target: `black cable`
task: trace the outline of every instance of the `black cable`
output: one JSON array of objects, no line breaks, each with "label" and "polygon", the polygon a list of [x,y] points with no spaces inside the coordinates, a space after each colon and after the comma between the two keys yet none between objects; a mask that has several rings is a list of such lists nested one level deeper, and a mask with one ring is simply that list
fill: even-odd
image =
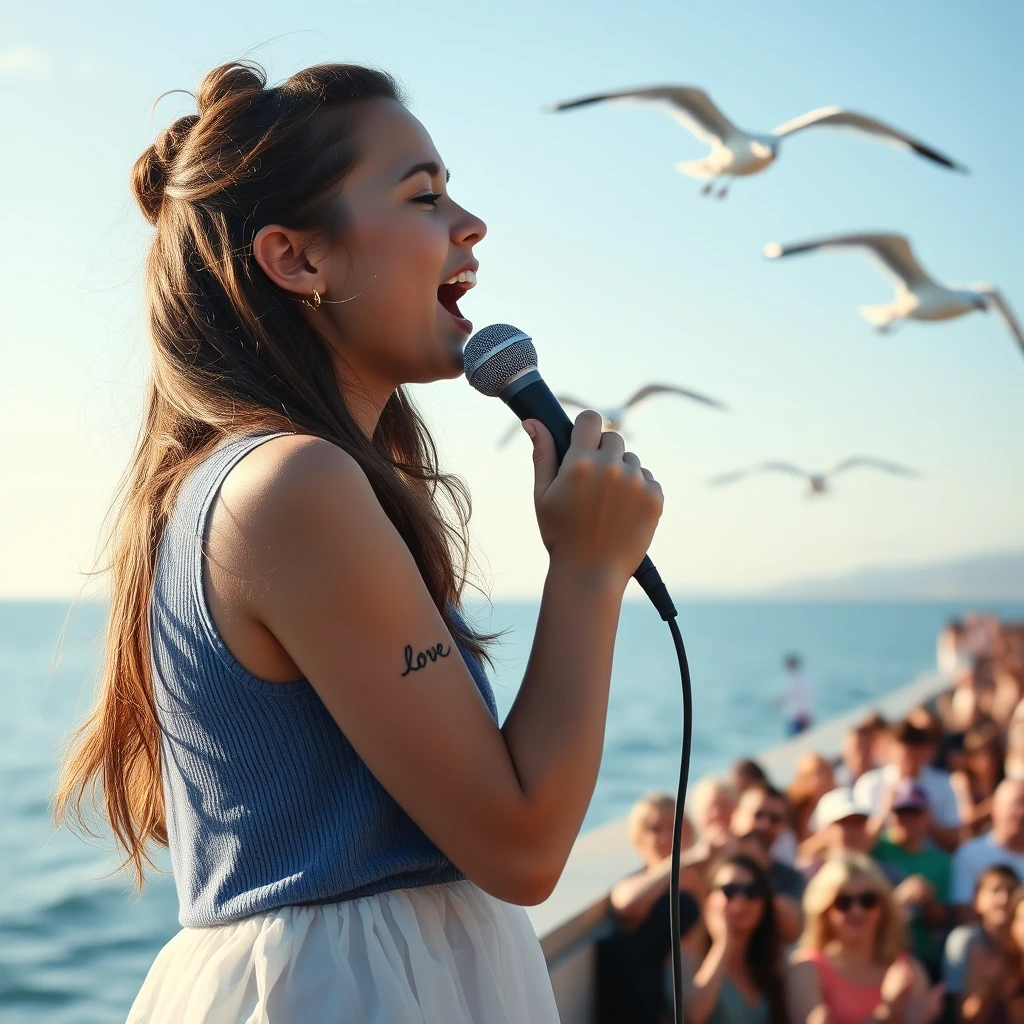
[{"label": "black cable", "polygon": [[680,942],[680,903],[679,882],[681,851],[681,834],[691,752],[692,728],[692,694],[689,668],[684,645],[676,620],[674,616],[666,619],[672,635],[678,660],[682,689],[683,731],[679,782],[675,808],[670,881],[670,933],[672,949],[673,1011],[674,1024],[683,1024],[682,999],[682,966]]}]

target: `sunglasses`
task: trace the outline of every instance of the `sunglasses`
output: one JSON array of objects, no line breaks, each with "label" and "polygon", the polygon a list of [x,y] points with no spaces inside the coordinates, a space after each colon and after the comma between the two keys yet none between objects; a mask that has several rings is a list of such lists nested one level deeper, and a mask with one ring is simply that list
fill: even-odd
[{"label": "sunglasses", "polygon": [[727,901],[731,901],[738,896],[742,895],[748,900],[755,900],[763,898],[764,894],[764,889],[758,882],[744,883],[728,882],[716,887],[725,895]]},{"label": "sunglasses", "polygon": [[773,812],[763,809],[757,811],[754,815],[755,819],[764,819],[776,825],[784,822],[784,815],[778,812]]},{"label": "sunglasses", "polygon": [[842,913],[848,913],[854,905],[858,905],[866,911],[874,909],[881,905],[881,898],[879,893],[870,891],[857,894],[840,893],[833,902],[833,907]]}]

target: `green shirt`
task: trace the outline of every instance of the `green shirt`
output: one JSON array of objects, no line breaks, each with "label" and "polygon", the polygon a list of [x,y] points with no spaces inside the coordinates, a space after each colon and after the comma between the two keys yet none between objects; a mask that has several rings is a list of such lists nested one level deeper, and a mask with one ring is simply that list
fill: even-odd
[{"label": "green shirt", "polygon": [[[871,854],[891,882],[896,885],[912,875],[920,875],[930,883],[934,890],[936,903],[944,906],[948,905],[951,873],[951,856],[946,852],[936,848],[926,848],[916,852],[905,850],[884,837],[879,840]],[[915,914],[912,909],[908,929],[908,935],[913,953],[927,963],[936,963],[940,952],[932,930],[924,920],[923,910]]]}]

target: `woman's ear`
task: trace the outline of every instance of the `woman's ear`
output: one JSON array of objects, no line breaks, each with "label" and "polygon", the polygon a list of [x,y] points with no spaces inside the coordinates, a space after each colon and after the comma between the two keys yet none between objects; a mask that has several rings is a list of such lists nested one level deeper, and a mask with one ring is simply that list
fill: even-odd
[{"label": "woman's ear", "polygon": [[305,298],[311,295],[314,289],[322,293],[326,292],[323,276],[317,267],[310,262],[306,254],[306,239],[304,234],[272,223],[263,227],[256,234],[253,241],[253,252],[258,265],[272,282],[286,291]]}]

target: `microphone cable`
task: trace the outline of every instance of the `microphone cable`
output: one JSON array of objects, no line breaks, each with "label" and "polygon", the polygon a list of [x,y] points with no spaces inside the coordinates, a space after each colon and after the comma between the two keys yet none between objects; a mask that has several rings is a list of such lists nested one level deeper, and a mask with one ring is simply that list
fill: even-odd
[{"label": "microphone cable", "polygon": [[[560,465],[570,445],[573,425],[539,373],[537,354],[532,338],[516,326],[508,324],[493,324],[478,331],[468,342],[464,351],[464,373],[471,386],[486,397],[500,397],[521,420],[536,418],[551,432]],[[692,696],[690,674],[684,644],[676,621],[677,611],[666,588],[649,556],[645,556],[634,576],[670,630],[677,657],[682,689],[683,731],[679,779],[675,806],[669,893],[670,903],[670,939],[672,948],[673,1007],[675,1024],[683,1024],[679,877],[681,853],[681,836],[692,743]]]},{"label": "microphone cable", "polygon": [[689,667],[684,643],[674,614],[666,620],[671,633],[678,662],[682,692],[682,710],[683,714],[681,756],[678,786],[674,816],[669,895],[670,901],[670,939],[672,946],[672,971],[673,1017],[675,1024],[683,1024],[682,989],[682,969],[680,923],[680,882],[681,838],[685,799],[689,774],[692,740],[692,691]]}]

